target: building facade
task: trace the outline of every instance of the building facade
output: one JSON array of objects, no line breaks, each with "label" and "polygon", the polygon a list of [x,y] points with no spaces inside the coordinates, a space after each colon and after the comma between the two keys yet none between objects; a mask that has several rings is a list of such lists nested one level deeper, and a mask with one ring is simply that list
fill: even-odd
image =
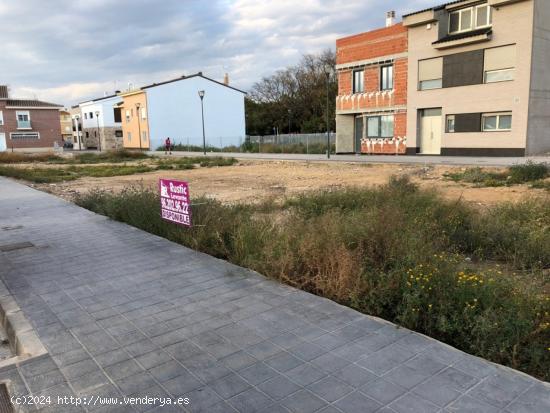
[{"label": "building facade", "polygon": [[63,141],[68,141],[72,143],[73,141],[72,120],[70,111],[66,108],[59,110],[60,124],[61,135]]},{"label": "building facade", "polygon": [[83,140],[82,121],[82,113],[79,106],[75,105],[70,108],[69,111],[71,117],[72,127],[71,125],[72,132],[73,150],[81,150],[85,149]]},{"label": "building facade", "polygon": [[59,110],[63,106],[37,100],[16,99],[10,97],[7,86],[0,85],[0,151],[24,151],[28,152],[53,150],[55,146],[62,146],[62,140]]},{"label": "building facade", "polygon": [[148,150],[150,149],[148,116],[147,99],[145,91],[141,90],[134,90],[120,94],[123,100],[117,105],[120,109],[122,118],[123,144],[123,148]]},{"label": "building facade", "polygon": [[336,99],[336,153],[401,154],[407,153],[407,70],[408,64],[407,47],[408,43],[407,28],[393,22],[394,13],[389,11],[385,28],[380,29],[340,39],[336,43],[336,67],[338,79],[338,95]]},{"label": "building facade", "polygon": [[205,91],[203,97],[205,136],[207,145],[224,146],[239,145],[245,141],[245,117],[244,92],[229,85],[206,77],[200,73],[146,86],[140,89],[145,92],[150,146],[152,151],[164,145],[165,138],[170,137],[174,144],[203,146],[203,139],[201,101],[198,92]]},{"label": "building facade", "polygon": [[546,0],[487,0],[483,1],[461,0],[403,16],[403,25],[408,28],[408,113],[407,117],[408,149],[419,154],[442,155],[519,156],[538,154],[550,151],[550,49],[550,3]]},{"label": "building facade", "polygon": [[120,109],[116,105],[122,102],[122,98],[117,94],[80,103],[79,106],[81,114],[83,141],[84,146],[89,149],[108,150],[114,150],[123,148],[123,140],[122,123]]}]

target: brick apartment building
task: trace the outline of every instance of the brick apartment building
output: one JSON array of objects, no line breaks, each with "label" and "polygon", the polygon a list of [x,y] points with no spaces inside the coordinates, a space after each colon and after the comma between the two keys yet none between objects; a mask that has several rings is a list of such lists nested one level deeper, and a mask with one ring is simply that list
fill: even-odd
[{"label": "brick apartment building", "polygon": [[336,40],[336,67],[338,78],[338,95],[336,99],[336,153],[364,153],[405,154],[407,149],[407,89],[408,45],[407,28],[400,24],[394,24],[394,12],[389,12],[386,19],[386,27]]},{"label": "brick apartment building", "polygon": [[0,152],[8,150],[19,151],[42,151],[53,150],[55,144],[62,145],[59,109],[63,106],[55,104],[36,100],[19,99],[11,98],[8,92],[8,87],[4,85],[0,85]]}]

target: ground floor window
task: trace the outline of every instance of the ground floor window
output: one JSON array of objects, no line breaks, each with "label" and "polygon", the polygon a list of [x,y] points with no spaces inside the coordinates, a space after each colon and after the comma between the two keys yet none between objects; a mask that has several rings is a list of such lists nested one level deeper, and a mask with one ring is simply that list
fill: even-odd
[{"label": "ground floor window", "polygon": [[9,137],[13,140],[17,140],[34,139],[40,139],[40,135],[39,132],[22,132],[18,133],[11,133]]},{"label": "ground floor window", "polygon": [[496,113],[482,114],[482,131],[510,131],[512,124],[512,115],[509,111],[504,113]]},{"label": "ground floor window", "polygon": [[370,138],[393,138],[394,134],[394,115],[382,115],[380,116],[367,116],[367,136]]},{"label": "ground floor window", "polygon": [[455,131],[455,115],[447,115],[446,120],[446,132],[449,133],[454,133]]}]

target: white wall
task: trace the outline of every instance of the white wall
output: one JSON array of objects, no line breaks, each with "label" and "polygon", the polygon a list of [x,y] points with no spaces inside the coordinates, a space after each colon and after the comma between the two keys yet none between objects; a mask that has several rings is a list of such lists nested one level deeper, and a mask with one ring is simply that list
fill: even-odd
[{"label": "white wall", "polygon": [[197,76],[145,89],[147,97],[149,131],[151,142],[151,150],[163,145],[166,137],[170,137],[173,143],[178,143],[196,145],[202,145],[201,103],[198,94],[199,90],[205,90],[204,105],[205,131],[207,145],[220,146],[237,145],[245,140],[245,120],[244,93],[201,77]]},{"label": "white wall", "polygon": [[[100,111],[99,122],[99,128],[108,127],[120,126],[122,123],[115,123],[114,118],[114,105],[122,101],[121,96],[116,96],[110,98],[97,101],[84,102],[80,104],[82,124],[83,128],[93,128],[97,127],[96,111]],[[89,119],[89,113],[93,111],[93,119]],[[84,118],[84,113],[87,113],[88,118]]]}]

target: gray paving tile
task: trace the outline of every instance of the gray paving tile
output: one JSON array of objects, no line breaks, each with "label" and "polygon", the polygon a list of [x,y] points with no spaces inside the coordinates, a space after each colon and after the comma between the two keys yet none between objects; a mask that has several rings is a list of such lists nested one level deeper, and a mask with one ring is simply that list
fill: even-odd
[{"label": "gray paving tile", "polygon": [[133,360],[126,360],[119,363],[114,364],[104,368],[105,372],[111,379],[115,380],[124,378],[145,371]]},{"label": "gray paving tile", "polygon": [[248,346],[245,350],[254,357],[259,360],[264,360],[273,356],[281,352],[281,348],[268,340]]},{"label": "gray paving tile", "polygon": [[148,370],[151,375],[157,379],[161,383],[169,380],[184,374],[188,374],[187,370],[177,362],[172,361],[152,368]]},{"label": "gray paving tile", "polygon": [[444,407],[462,395],[463,394],[450,386],[442,383],[435,379],[429,379],[428,381],[424,382],[413,389],[413,393],[441,407]]},{"label": "gray paving tile", "polygon": [[308,389],[322,399],[329,402],[333,402],[341,398],[355,390],[353,387],[339,380],[332,376],[328,376],[314,383],[307,386]]},{"label": "gray paving tile", "polygon": [[474,377],[467,374],[452,367],[450,367],[437,374],[437,375],[433,378],[441,383],[446,384],[459,391],[464,392],[472,387],[480,381]]},{"label": "gray paving tile", "polygon": [[186,397],[191,392],[204,386],[201,382],[188,372],[184,372],[184,373],[177,376],[162,383],[164,388],[165,387],[167,391],[175,397]]},{"label": "gray paving tile", "polygon": [[340,370],[346,367],[351,364],[351,362],[341,357],[335,355],[331,353],[327,353],[312,360],[311,359],[311,363],[323,370],[329,373],[335,371]]},{"label": "gray paving tile", "polygon": [[71,380],[82,376],[85,374],[92,372],[97,371],[99,368],[98,364],[93,360],[91,358],[87,358],[87,359],[71,364],[65,367],[61,368],[61,372],[64,374],[67,379]]},{"label": "gray paving tile", "polygon": [[223,358],[219,360],[222,364],[231,369],[237,371],[241,370],[252,365],[258,361],[258,360],[253,357],[244,351],[239,351]]},{"label": "gray paving tile", "polygon": [[355,364],[350,364],[352,365],[347,366],[340,370],[334,372],[331,374],[346,383],[358,388],[364,385],[366,383],[378,379],[378,376],[359,366]]},{"label": "gray paving tile", "polygon": [[200,387],[189,392],[184,396],[189,399],[190,403],[187,408],[191,411],[196,412],[209,412],[210,407],[220,403],[223,401],[211,388],[206,386]]},{"label": "gray paving tile", "polygon": [[264,382],[257,386],[259,389],[270,397],[275,400],[280,400],[300,390],[301,387],[284,376],[280,375],[276,375],[276,376]]},{"label": "gray paving tile", "polygon": [[383,379],[379,379],[368,382],[360,388],[360,391],[368,396],[385,405],[390,403],[407,392],[407,389],[396,384],[387,381]]},{"label": "gray paving tile", "polygon": [[367,396],[357,391],[355,391],[334,403],[334,406],[341,410],[342,412],[347,413],[372,413],[378,411],[382,406],[381,404]]},{"label": "gray paving tile", "polygon": [[289,352],[295,356],[305,361],[310,361],[313,359],[318,357],[327,352],[327,350],[321,347],[311,343],[307,342],[302,342],[288,349]]},{"label": "gray paving tile", "polygon": [[284,351],[277,354],[271,358],[264,361],[267,365],[271,367],[280,372],[284,372],[292,369],[304,363],[303,361],[299,359],[287,352]]},{"label": "gray paving tile", "polygon": [[161,350],[157,349],[142,355],[136,357],[135,360],[146,369],[151,369],[158,366],[165,364],[165,363],[173,360],[167,353]]},{"label": "gray paving tile", "polygon": [[276,371],[262,362],[258,362],[245,369],[239,371],[239,375],[243,377],[245,380],[253,385],[257,385],[266,381],[274,376],[278,375],[277,371]]},{"label": "gray paving tile", "polygon": [[209,384],[212,389],[224,399],[228,399],[246,390],[251,387],[251,385],[234,373],[232,373],[222,378],[214,381]]},{"label": "gray paving tile", "polygon": [[445,409],[450,412],[463,413],[495,413],[500,412],[502,410],[485,402],[474,399],[468,395],[464,395],[458,399]]},{"label": "gray paving tile", "polygon": [[304,363],[286,372],[285,375],[289,378],[294,382],[302,386],[306,386],[323,378],[327,376],[326,372],[313,365],[308,363]]},{"label": "gray paving tile", "polygon": [[228,399],[228,403],[234,407],[238,411],[244,413],[258,412],[267,408],[274,403],[266,396],[264,394],[253,388],[250,389],[237,395],[229,400]]},{"label": "gray paving tile", "polygon": [[383,378],[403,387],[410,389],[424,381],[431,376],[427,374],[421,370],[410,367],[405,365],[401,365],[388,373]]},{"label": "gray paving tile", "polygon": [[102,386],[109,383],[108,378],[100,371],[95,371],[95,372],[87,374],[71,381],[72,386],[78,393],[85,392],[89,392],[89,391]]},{"label": "gray paving tile", "polygon": [[310,392],[306,390],[301,390],[282,400],[281,404],[287,408],[290,412],[299,413],[311,413],[317,411],[323,407],[327,406],[327,403],[322,400]]},{"label": "gray paving tile", "polygon": [[358,361],[357,364],[380,376],[397,367],[401,364],[415,356],[416,353],[406,347],[403,347],[397,344],[392,344]]},{"label": "gray paving tile", "polygon": [[409,393],[406,394],[389,405],[389,407],[399,413],[435,413],[439,411],[439,407],[432,403],[414,394]]}]

